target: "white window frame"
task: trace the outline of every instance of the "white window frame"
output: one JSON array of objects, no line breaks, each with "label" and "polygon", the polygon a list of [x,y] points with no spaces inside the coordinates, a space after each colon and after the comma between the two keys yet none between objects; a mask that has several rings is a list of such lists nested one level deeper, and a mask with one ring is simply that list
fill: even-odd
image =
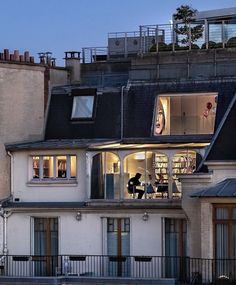
[{"label": "white window frame", "polygon": [[[71,115],[71,119],[80,120],[85,120],[92,119],[93,117],[94,111],[95,95],[91,94],[92,95],[84,95],[74,96],[73,101],[72,111]],[[92,102],[90,102],[88,103],[92,105],[87,107],[89,107],[89,114],[87,115],[77,114],[78,110],[78,105],[80,104],[80,100],[86,97],[88,98],[92,98]]]},{"label": "white window frame", "polygon": [[[56,155],[46,154],[44,155],[32,155],[31,158],[31,165],[30,170],[31,168],[31,173],[30,177],[31,181],[35,182],[44,181],[69,181],[67,180],[73,181],[77,180],[77,156],[74,154],[64,155],[66,154],[58,154]],[[44,157],[52,157],[53,159],[53,177],[43,177],[44,168],[43,165],[44,161]],[[61,156],[66,156],[66,177],[58,177],[57,164],[57,158]],[[34,174],[33,167],[33,157],[39,157],[39,176],[38,178],[34,178],[33,175]],[[76,176],[71,177],[71,157],[74,157],[72,156],[76,157]]]}]

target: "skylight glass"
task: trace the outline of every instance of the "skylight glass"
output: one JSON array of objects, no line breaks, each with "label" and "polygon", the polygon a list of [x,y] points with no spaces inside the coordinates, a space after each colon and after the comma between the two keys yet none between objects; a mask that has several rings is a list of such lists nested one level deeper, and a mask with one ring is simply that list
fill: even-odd
[{"label": "skylight glass", "polygon": [[94,96],[75,96],[73,99],[72,118],[73,119],[88,119],[93,117],[93,110],[94,100]]}]

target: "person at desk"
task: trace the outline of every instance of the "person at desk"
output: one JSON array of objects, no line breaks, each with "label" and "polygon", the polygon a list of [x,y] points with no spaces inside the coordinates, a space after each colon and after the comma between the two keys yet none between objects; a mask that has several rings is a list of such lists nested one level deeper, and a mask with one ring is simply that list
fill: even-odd
[{"label": "person at desk", "polygon": [[143,193],[144,195],[144,190],[143,190],[139,188],[136,188],[141,185],[141,182],[138,180],[140,179],[142,175],[139,173],[135,173],[137,174],[133,177],[129,179],[128,184],[128,192],[129,194],[138,193],[138,199],[142,199]]}]

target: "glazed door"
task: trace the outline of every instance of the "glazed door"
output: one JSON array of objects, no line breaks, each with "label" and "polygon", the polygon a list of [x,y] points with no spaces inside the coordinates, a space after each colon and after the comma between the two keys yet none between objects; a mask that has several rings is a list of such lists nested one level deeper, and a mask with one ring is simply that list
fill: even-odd
[{"label": "glazed door", "polygon": [[130,259],[129,254],[130,256],[130,222],[129,218],[108,218],[107,223],[107,251],[109,256],[108,275],[111,276],[121,276],[126,277],[130,275]]},{"label": "glazed door", "polygon": [[166,278],[175,278],[182,279],[186,278],[187,274],[185,260],[185,259],[181,257],[187,257],[187,242],[186,238],[187,232],[187,223],[185,219],[177,219],[165,218],[165,275]]},{"label": "glazed door", "polygon": [[34,218],[34,254],[33,261],[34,259],[35,276],[51,276],[55,275],[58,259],[58,218]]}]

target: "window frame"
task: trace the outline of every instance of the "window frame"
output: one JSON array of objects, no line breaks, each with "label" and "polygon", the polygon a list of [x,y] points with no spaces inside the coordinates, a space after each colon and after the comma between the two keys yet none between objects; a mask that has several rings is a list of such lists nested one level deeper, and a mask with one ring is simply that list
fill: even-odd
[{"label": "window frame", "polygon": [[[95,109],[97,108],[95,108],[97,100],[97,96],[96,92],[95,94],[90,93],[92,94],[75,94],[73,97],[72,103],[71,116],[71,121],[93,121],[95,117]],[[92,112],[91,116],[87,117],[77,117],[73,116],[73,112],[75,108],[75,100],[76,98],[85,97],[91,97],[91,96],[93,97],[93,101]]]},{"label": "window frame", "polygon": [[[233,230],[233,225],[236,225],[236,219],[233,218],[233,209],[236,209],[236,205],[234,204],[213,204],[213,220],[214,236],[213,234],[214,242],[214,255],[216,258],[216,238],[217,240],[216,225],[219,224],[224,224],[228,226],[228,241],[227,239],[228,247],[227,251],[228,258],[236,258],[236,256],[233,257],[233,239],[232,241],[233,235],[232,236]],[[222,219],[217,219],[216,215],[217,209],[222,209],[220,208],[227,209],[228,211],[228,218]]]},{"label": "window frame", "polygon": [[[30,158],[30,176],[29,178],[30,182],[36,183],[49,182],[66,182],[70,181],[73,182],[77,181],[77,171],[78,167],[77,162],[77,155],[75,154],[45,154],[41,155],[35,154],[37,155],[31,155]],[[45,157],[49,157],[53,159],[52,167],[53,175],[52,177],[44,177],[44,159]],[[58,169],[57,165],[58,161],[58,158],[63,156],[67,157],[66,158],[66,168],[65,173],[66,171],[66,176],[64,177],[59,177],[58,174]],[[34,157],[38,157],[39,159],[39,164],[37,170],[38,168],[38,177],[34,177]],[[71,158],[75,156],[75,170],[76,176],[71,176]]]},{"label": "window frame", "polygon": [[[215,98],[215,106],[213,106],[212,110],[215,114],[214,120],[214,124],[215,126],[217,107],[218,107],[217,100],[219,93],[217,92],[207,92],[202,91],[204,92],[198,92],[168,93],[161,93],[156,95],[153,112],[153,121],[151,131],[151,135],[154,137],[167,136],[172,135],[170,136],[176,135],[180,136],[193,135],[202,135],[202,132],[198,133],[199,129],[196,129],[196,134],[195,132],[191,133],[184,133],[186,132],[178,133],[172,133],[173,131],[173,126],[171,126],[171,120],[169,107],[171,98],[180,98],[197,97],[197,98],[206,96],[209,97]],[[162,124],[164,125],[159,126],[162,128],[161,132],[156,130],[156,124],[159,119],[159,110],[162,110],[163,114]],[[214,125],[213,128],[212,132],[205,134],[210,134],[214,133]],[[182,119],[186,117],[182,116],[181,116]],[[163,102],[163,100],[167,102],[167,103]],[[182,124],[181,127],[183,127]]]}]

